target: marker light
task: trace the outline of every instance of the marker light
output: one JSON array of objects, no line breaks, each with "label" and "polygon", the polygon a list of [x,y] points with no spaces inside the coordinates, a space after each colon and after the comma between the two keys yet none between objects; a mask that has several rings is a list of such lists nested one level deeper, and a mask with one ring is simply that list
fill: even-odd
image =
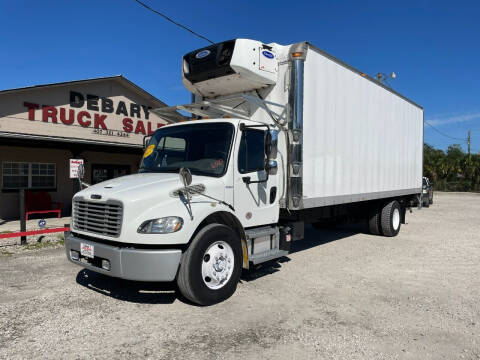
[{"label": "marker light", "polygon": [[303,56],[303,52],[294,52],[290,55],[294,58],[299,57],[301,57]]},{"label": "marker light", "polygon": [[182,228],[183,224],[183,220],[181,217],[169,216],[171,217],[166,217],[155,219],[148,220],[142,223],[137,230],[138,233],[152,234],[156,233],[157,234],[163,234],[172,233],[178,231]]},{"label": "marker light", "polygon": [[102,265],[102,269],[109,271],[110,271],[111,267],[109,260],[107,260],[103,259],[101,265]]},{"label": "marker light", "polygon": [[188,62],[184,59],[183,60],[183,70],[184,74],[188,74],[189,72],[189,66]]}]

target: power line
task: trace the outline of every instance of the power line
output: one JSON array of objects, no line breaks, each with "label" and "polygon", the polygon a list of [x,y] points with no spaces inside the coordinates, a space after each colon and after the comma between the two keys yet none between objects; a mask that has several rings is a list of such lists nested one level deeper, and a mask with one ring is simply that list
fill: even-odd
[{"label": "power line", "polygon": [[466,139],[456,138],[448,135],[442,132],[428,122],[429,121],[424,120],[424,123],[431,127],[433,129],[440,134],[446,137],[454,140],[461,141],[466,143],[467,142]]},{"label": "power line", "polygon": [[189,28],[175,21],[169,17],[162,13],[154,9],[153,9],[146,4],[141,1],[137,0],[133,0],[135,1],[142,6],[158,15],[162,16],[164,18],[168,21],[180,27],[198,37],[207,41],[212,44],[214,44],[214,42],[203,36],[195,32]]}]

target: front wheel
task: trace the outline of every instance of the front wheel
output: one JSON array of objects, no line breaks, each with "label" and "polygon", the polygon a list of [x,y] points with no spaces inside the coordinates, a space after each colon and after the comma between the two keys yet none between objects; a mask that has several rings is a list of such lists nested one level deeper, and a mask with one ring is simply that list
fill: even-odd
[{"label": "front wheel", "polygon": [[221,224],[209,224],[199,231],[184,254],[177,279],[177,283],[181,292],[186,298],[195,303],[202,305],[211,305],[222,301],[230,297],[235,291],[241,274],[242,266],[242,251],[241,242],[237,234],[230,228]]}]

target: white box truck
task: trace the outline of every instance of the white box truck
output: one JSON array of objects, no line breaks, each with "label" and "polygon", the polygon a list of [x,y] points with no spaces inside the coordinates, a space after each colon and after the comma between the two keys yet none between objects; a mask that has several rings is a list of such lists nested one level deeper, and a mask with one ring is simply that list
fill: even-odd
[{"label": "white box truck", "polygon": [[[154,110],[172,123],[157,130],[146,144],[139,173],[103,182],[80,191],[73,198],[71,231],[66,240],[67,257],[72,262],[91,270],[115,277],[143,281],[176,281],[182,294],[193,302],[206,305],[222,301],[234,293],[242,271],[257,264],[287,255],[292,241],[302,240],[304,223],[320,223],[342,218],[365,219],[374,235],[396,236],[404,222],[406,211],[422,192],[423,109],[397,92],[306,42],[285,46],[244,39],[237,39],[209,46],[186,54],[182,60],[183,83],[192,94],[193,103]],[[173,123],[179,117],[171,115],[179,109],[192,113],[192,121]]]}]

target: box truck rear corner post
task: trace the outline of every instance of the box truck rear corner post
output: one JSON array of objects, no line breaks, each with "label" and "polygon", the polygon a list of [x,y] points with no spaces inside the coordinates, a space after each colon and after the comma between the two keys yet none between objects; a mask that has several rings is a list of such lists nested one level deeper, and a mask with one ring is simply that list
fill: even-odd
[{"label": "box truck rear corner post", "polygon": [[[193,303],[208,305],[225,300],[235,292],[242,270],[289,254],[292,242],[303,239],[305,223],[317,225],[345,219],[365,219],[373,235],[396,236],[405,222],[406,211],[422,194],[423,109],[398,93],[306,42],[284,45],[237,38],[187,53],[182,60],[182,81],[192,95],[192,103],[152,110],[172,123],[155,131],[145,146],[139,173],[110,180],[85,188],[73,197],[71,233],[65,239],[68,260],[85,268],[114,277],[142,281],[176,281],[182,294]],[[191,121],[176,123],[179,109],[192,113]]]}]

